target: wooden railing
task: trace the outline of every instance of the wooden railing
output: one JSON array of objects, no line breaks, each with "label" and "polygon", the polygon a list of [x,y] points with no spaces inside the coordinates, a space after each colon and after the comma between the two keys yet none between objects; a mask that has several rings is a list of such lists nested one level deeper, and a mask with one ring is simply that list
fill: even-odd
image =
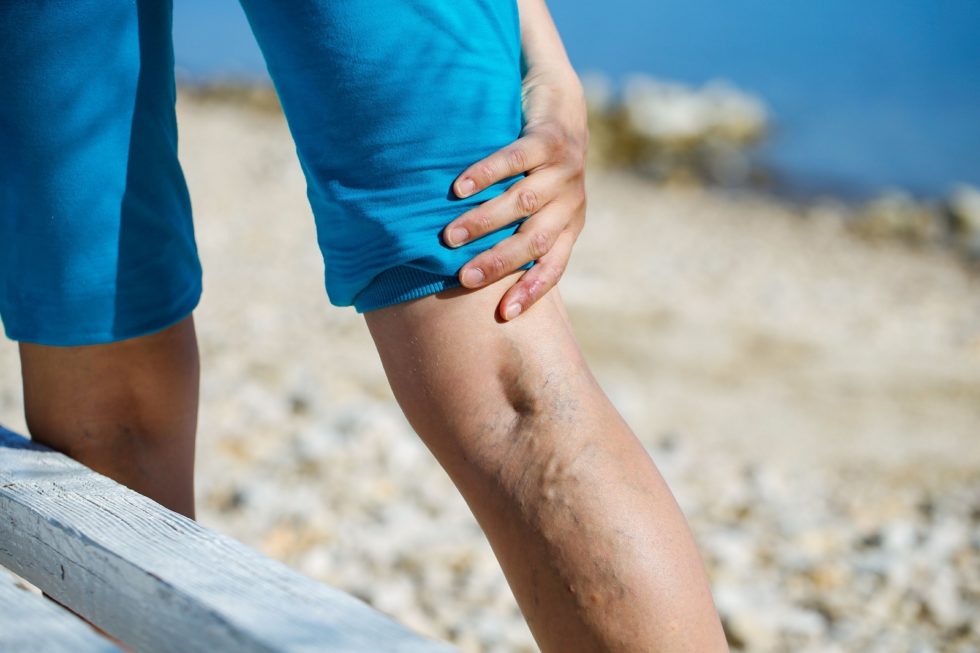
[{"label": "wooden railing", "polygon": [[[311,579],[225,535],[209,529],[92,470],[65,455],[0,427],[0,651],[119,651],[118,647],[70,611],[74,611],[136,652],[228,652],[448,653],[457,649],[414,632],[355,597]],[[16,586],[17,575],[71,609],[67,610],[36,592]]]}]

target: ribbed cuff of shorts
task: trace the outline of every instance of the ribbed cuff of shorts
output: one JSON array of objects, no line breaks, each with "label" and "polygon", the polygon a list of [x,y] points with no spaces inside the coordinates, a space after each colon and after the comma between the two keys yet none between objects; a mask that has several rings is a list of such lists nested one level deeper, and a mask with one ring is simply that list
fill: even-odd
[{"label": "ribbed cuff of shorts", "polygon": [[[458,275],[449,276],[438,273],[434,273],[405,265],[401,265],[386,270],[377,275],[366,288],[357,295],[354,304],[357,313],[362,313],[418,298],[444,290],[461,286]],[[516,270],[524,270],[530,268],[536,261],[530,261]]]}]

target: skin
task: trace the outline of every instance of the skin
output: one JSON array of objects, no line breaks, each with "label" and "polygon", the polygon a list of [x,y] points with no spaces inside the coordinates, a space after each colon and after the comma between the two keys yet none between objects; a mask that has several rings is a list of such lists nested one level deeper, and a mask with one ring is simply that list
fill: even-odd
[{"label": "skin", "polygon": [[[588,138],[584,97],[543,0],[520,0],[525,128],[517,141],[464,170],[453,186],[461,198],[523,171],[528,174],[506,193],[475,208],[448,224],[442,235],[447,244],[460,244],[530,215],[516,234],[474,258],[460,272],[463,287],[363,314],[399,403],[416,431],[450,475],[481,524],[542,652],[728,651],[696,544],[679,508],[652,460],[597,384],[582,357],[556,286],[585,220],[584,164]],[[195,519],[193,473],[199,385],[199,359],[192,315],[155,334],[103,345],[61,348],[20,342],[26,414],[30,436],[178,512]],[[454,240],[449,233],[458,226],[467,230],[466,240]],[[473,283],[465,273],[479,268],[484,280]],[[513,272],[529,260],[538,261],[529,271]],[[513,303],[521,307],[519,314],[505,311]]]},{"label": "skin", "polygon": [[[193,319],[190,315],[174,325],[157,333],[108,344],[73,347],[57,347],[19,342],[26,418],[32,439],[44,443],[124,485],[193,520],[195,516],[193,475],[199,391],[199,355]],[[78,615],[98,632],[129,652],[123,643]],[[45,597],[72,611],[45,592]]]},{"label": "skin", "polygon": [[173,326],[153,334],[112,343],[74,347],[59,347],[19,342],[26,418],[31,437],[175,511],[195,519],[193,472],[199,391],[199,356],[193,319],[190,315]]},{"label": "skin", "polygon": [[542,652],[719,652],[728,650],[697,546],[679,507],[649,455],[596,382],[581,354],[557,287],[542,297],[517,320],[501,321],[494,308],[518,275],[512,274],[477,291],[459,288],[363,314],[396,397],[408,420],[455,483],[483,529]]},{"label": "skin", "polygon": [[442,232],[442,241],[451,246],[462,244],[529,216],[511,236],[467,262],[458,273],[462,286],[477,289],[499,280],[533,259],[537,263],[514,280],[497,308],[502,319],[514,319],[555,286],[565,271],[573,245],[584,226],[586,208],[585,159],[589,139],[586,104],[582,85],[570,63],[544,0],[519,0],[523,76],[522,103],[525,125],[518,140],[467,167],[454,182],[454,193],[463,198],[504,179],[525,172],[526,176],[511,186],[508,191],[471,209],[448,224]]}]

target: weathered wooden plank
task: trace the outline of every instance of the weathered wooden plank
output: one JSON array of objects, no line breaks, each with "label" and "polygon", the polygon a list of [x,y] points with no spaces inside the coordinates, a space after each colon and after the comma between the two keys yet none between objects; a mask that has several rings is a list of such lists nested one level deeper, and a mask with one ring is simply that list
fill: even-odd
[{"label": "weathered wooden plank", "polygon": [[74,615],[47,599],[15,585],[16,577],[6,569],[0,566],[0,651],[8,652],[27,651],[43,651],[53,653],[117,653],[122,650],[112,642],[98,634],[88,625]]},{"label": "weathered wooden plank", "polygon": [[335,652],[447,653],[455,648],[414,632],[355,597],[311,579],[225,535],[211,531],[57,452],[0,427],[0,563],[138,651]]}]

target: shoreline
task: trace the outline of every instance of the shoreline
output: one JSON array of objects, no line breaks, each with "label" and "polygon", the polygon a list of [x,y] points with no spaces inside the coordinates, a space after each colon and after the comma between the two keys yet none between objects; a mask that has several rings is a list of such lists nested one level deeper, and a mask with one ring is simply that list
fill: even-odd
[{"label": "shoreline", "polygon": [[[759,156],[757,163],[767,169],[778,182],[764,189],[760,188],[760,192],[767,192],[778,198],[806,200],[817,200],[824,197],[856,204],[861,200],[870,199],[890,189],[907,191],[914,199],[924,201],[937,201],[945,197],[944,193],[935,194],[921,193],[900,186],[884,187],[856,183],[844,178],[837,180],[826,180],[816,176],[783,174],[765,160],[765,156]],[[264,113],[281,114],[281,108],[271,83],[258,79],[251,81],[244,79],[213,80],[184,77],[178,81],[178,92],[200,101],[233,102],[244,108]]]},{"label": "shoreline", "polygon": [[[757,150],[766,143],[769,118],[762,102],[723,82],[712,89],[691,90],[675,83],[649,79],[644,82],[654,90],[643,89],[619,103],[586,86],[593,137],[589,152],[588,173],[594,170],[626,175],[654,186],[689,186],[715,192],[764,196],[796,213],[835,211],[860,234],[873,239],[894,238],[914,245],[933,244],[959,255],[971,270],[980,271],[980,190],[965,184],[950,183],[944,195],[922,194],[900,186],[879,187],[852,182],[788,173],[772,167]],[[201,104],[223,104],[285,120],[273,86],[267,83],[183,79],[177,93]],[[689,105],[708,104],[716,114],[698,129],[702,131],[672,136],[669,130],[650,138],[629,125],[629,101],[638,105],[641,112],[661,103],[665,93],[661,88],[670,89],[665,96],[687,92]],[[735,183],[720,183],[710,178],[712,166],[735,167]],[[660,161],[657,175],[644,171],[645,162],[659,150],[668,152],[666,162]],[[610,154],[610,148],[623,147],[632,158],[625,162]],[[957,206],[957,193],[974,194],[962,209]]]}]

